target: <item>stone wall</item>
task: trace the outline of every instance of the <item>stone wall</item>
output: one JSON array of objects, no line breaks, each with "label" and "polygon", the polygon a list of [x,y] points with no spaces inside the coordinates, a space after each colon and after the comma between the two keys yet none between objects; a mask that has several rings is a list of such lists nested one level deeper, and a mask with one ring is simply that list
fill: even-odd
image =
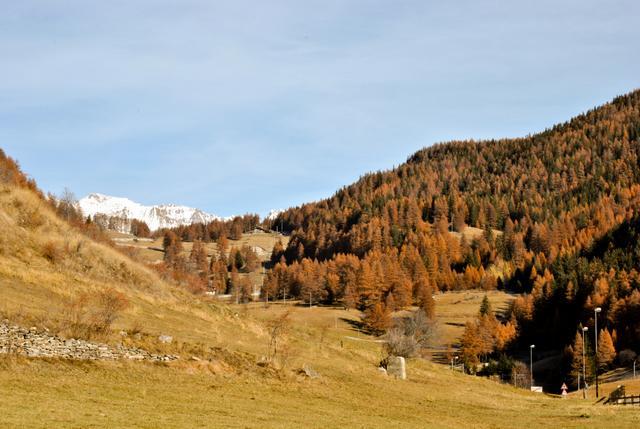
[{"label": "stone wall", "polygon": [[76,339],[64,339],[46,332],[39,331],[35,328],[28,329],[12,325],[5,321],[0,323],[0,353],[12,353],[30,357],[48,357],[83,360],[115,360],[119,359],[142,360],[160,362],[172,361],[179,358],[174,355],[161,355],[153,354],[139,348],[119,346],[113,346]]}]

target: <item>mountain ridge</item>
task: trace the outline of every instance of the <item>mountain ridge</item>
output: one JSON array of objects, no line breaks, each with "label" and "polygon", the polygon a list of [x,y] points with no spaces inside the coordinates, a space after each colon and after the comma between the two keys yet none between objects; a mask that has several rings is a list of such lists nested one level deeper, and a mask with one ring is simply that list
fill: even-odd
[{"label": "mountain ridge", "polygon": [[130,220],[134,219],[145,222],[151,230],[157,230],[163,228],[168,228],[195,223],[205,223],[217,220],[226,220],[230,219],[211,214],[199,209],[186,206],[173,204],[145,205],[136,202],[124,197],[111,196],[99,193],[91,193],[78,201],[78,205],[85,216],[93,217],[97,214],[119,217]]},{"label": "mountain ridge", "polygon": [[[332,197],[289,209],[275,219],[291,240],[271,258],[276,267],[264,283],[270,295],[281,293],[302,299],[344,303],[365,312],[364,322],[376,330],[387,313],[413,305],[425,305],[432,291],[503,288],[524,295],[516,300],[505,320],[515,319],[518,328],[508,347],[516,348],[536,343],[540,350],[562,350],[573,343],[578,326],[594,326],[593,308],[601,308],[600,328],[616,334],[615,347],[632,347],[637,354],[639,317],[625,318],[640,299],[640,263],[635,251],[606,252],[600,257],[586,258],[583,253],[629,220],[640,216],[640,90],[635,90],[539,133],[519,138],[455,141],[437,144],[414,153],[406,162],[390,170],[370,173],[337,191]],[[469,364],[479,359],[472,346],[466,348],[464,359]],[[470,226],[481,233],[458,239]],[[495,348],[496,355],[506,350]]]}]

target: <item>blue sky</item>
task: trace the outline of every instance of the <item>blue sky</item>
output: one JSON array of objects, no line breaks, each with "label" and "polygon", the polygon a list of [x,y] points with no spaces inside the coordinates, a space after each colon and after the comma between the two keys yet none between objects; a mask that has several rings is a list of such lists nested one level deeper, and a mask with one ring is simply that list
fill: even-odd
[{"label": "blue sky", "polygon": [[323,198],[369,171],[392,168],[420,148],[451,139],[523,136],[543,129],[640,86],[640,1],[428,1],[378,0],[204,1],[181,0],[71,1],[23,1],[4,1],[0,18],[0,144],[46,190],[56,193],[69,186],[79,197],[93,191],[125,197],[147,204],[170,202],[195,206],[220,215],[269,211]]}]

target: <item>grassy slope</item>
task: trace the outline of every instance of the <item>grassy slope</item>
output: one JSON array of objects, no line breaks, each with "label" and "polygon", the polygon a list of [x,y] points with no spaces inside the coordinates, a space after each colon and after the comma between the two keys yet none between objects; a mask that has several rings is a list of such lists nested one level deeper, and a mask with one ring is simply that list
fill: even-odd
[{"label": "grassy slope", "polygon": [[471,290],[460,292],[451,292],[440,294],[435,296],[436,306],[436,314],[438,318],[440,334],[435,345],[442,347],[448,345],[457,346],[460,338],[464,332],[465,323],[477,316],[483,297],[487,295],[494,311],[500,313],[504,312],[515,296],[501,291],[483,291]]},{"label": "grassy slope", "polygon": [[[254,341],[261,333],[260,328],[238,321],[227,308],[204,302],[183,291],[164,282],[151,270],[140,264],[134,262],[107,246],[93,242],[61,221],[32,193],[26,190],[2,187],[0,191],[0,314],[18,322],[46,326],[64,318],[69,300],[83,292],[89,293],[108,288],[113,288],[127,295],[130,305],[116,324],[115,328],[122,329],[142,328],[145,332],[155,335],[162,333],[174,336],[182,341],[201,342],[210,345],[235,345]],[[44,256],[47,246],[53,246],[60,255],[58,262],[52,262]]]},{"label": "grassy slope", "polygon": [[[273,304],[267,310],[258,305],[222,307],[198,300],[161,281],[152,272],[104,246],[92,242],[73,231],[53,216],[30,192],[13,189],[0,189],[0,310],[18,320],[41,320],[44,325],[64,309],[64,300],[80,291],[91,291],[111,286],[125,293],[133,305],[118,323],[120,328],[142,327],[145,332],[171,334],[180,342],[196,344],[210,360],[195,361],[188,359],[197,347],[182,350],[182,361],[168,366],[125,362],[68,362],[0,356],[0,427],[301,427],[462,427],[511,427],[533,421],[537,427],[580,427],[597,423],[601,427],[634,427],[640,423],[636,412],[596,406],[578,399],[558,400],[448,371],[445,367],[419,360],[409,361],[409,381],[389,380],[378,373],[376,366],[381,357],[380,344],[369,342],[351,329],[348,319],[357,319],[357,312],[332,309],[295,307]],[[289,363],[282,372],[267,371],[254,364],[266,352],[268,337],[264,323],[286,310],[293,310],[294,325],[285,344]],[[54,264],[42,256],[48,241],[63,250],[64,257]],[[306,362],[323,376],[317,380],[303,379],[296,371]],[[204,353],[208,347],[218,347],[219,353],[212,355]],[[463,301],[459,306],[472,308],[480,303]]]},{"label": "grassy slope", "polygon": [[7,427],[137,427],[141,428],[246,427],[479,427],[509,428],[530,425],[534,427],[589,427],[631,428],[640,425],[640,416],[635,409],[599,406],[577,399],[563,400],[525,392],[449,371],[441,366],[417,361],[410,364],[410,381],[389,380],[378,374],[373,366],[352,366],[340,371],[335,369],[318,380],[302,380],[291,376],[284,379],[267,379],[250,374],[237,375],[230,379],[200,371],[191,372],[182,368],[168,368],[143,364],[91,363],[57,363],[42,361],[23,363],[0,361],[5,370],[0,371],[0,423]]},{"label": "grassy slope", "polygon": [[[281,241],[285,247],[288,243],[289,237],[274,232],[270,233],[260,231],[245,234],[238,240],[229,240],[229,253],[245,245],[252,247],[262,262],[270,260],[272,250],[277,241]],[[136,251],[138,258],[148,263],[157,263],[163,260],[164,254],[162,250],[162,238],[143,240],[135,239],[133,235],[114,232],[109,232],[110,236],[115,240],[117,245],[132,248]],[[262,266],[252,272],[238,274],[242,277],[248,276],[255,285],[261,285],[263,280]],[[219,253],[216,243],[205,243],[206,252],[210,257]],[[194,243],[188,242],[182,242],[184,256],[188,258]]]},{"label": "grassy slope", "polygon": [[[228,240],[229,246],[228,251],[232,251],[245,245],[258,249],[256,251],[260,260],[265,261],[270,259],[272,249],[278,240],[282,241],[283,245],[286,246],[290,237],[275,233],[269,233],[260,231],[245,234],[238,240]],[[131,247],[139,251],[142,258],[146,261],[152,263],[162,261],[163,257],[162,246],[162,238],[152,239],[136,239],[133,235],[109,231],[109,235],[115,240],[118,245]],[[218,254],[218,249],[216,243],[205,243],[205,247],[209,256]],[[183,242],[184,255],[188,256],[191,250],[193,243],[189,242]]]}]

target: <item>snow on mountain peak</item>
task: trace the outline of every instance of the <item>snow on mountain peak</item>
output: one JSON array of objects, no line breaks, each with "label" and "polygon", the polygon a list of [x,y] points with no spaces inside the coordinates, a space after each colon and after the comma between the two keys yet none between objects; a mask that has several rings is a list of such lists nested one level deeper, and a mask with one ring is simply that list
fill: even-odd
[{"label": "snow on mountain peak", "polygon": [[265,219],[270,220],[274,220],[282,213],[286,211],[285,209],[274,209],[270,210]]},{"label": "snow on mountain peak", "polygon": [[115,197],[97,193],[92,193],[81,199],[78,203],[84,215],[93,217],[97,214],[103,214],[108,216],[124,218],[129,220],[136,219],[146,222],[151,230],[156,230],[162,228],[168,228],[195,223],[204,223],[222,219],[218,216],[207,213],[199,209],[171,204],[148,206],[140,204],[123,197]]}]

